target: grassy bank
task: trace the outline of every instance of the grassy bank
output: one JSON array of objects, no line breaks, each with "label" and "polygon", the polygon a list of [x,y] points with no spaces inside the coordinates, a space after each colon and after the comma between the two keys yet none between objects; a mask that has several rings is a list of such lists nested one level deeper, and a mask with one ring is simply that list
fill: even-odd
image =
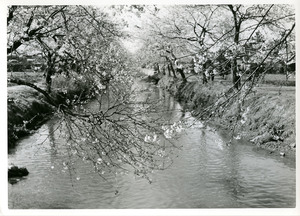
[{"label": "grassy bank", "polygon": [[[247,96],[243,103],[233,102],[228,105],[222,115],[214,116],[201,116],[210,118],[210,122],[221,129],[224,129],[231,133],[233,139],[240,139],[247,140],[254,145],[267,150],[271,153],[278,154],[283,153],[287,156],[294,157],[296,148],[295,135],[295,88],[288,86],[280,86],[263,84],[254,88],[252,93]],[[190,81],[184,84],[180,80],[165,76],[157,83],[162,87],[169,90],[182,104],[184,108],[193,111],[194,115],[199,116],[203,113],[205,109],[211,105],[214,105],[217,100],[226,100],[220,97],[231,85],[218,81],[204,85],[198,80]]]},{"label": "grassy bank", "polygon": [[44,100],[43,96],[33,89],[29,87],[25,86],[13,86],[8,88],[7,110],[8,114],[8,148],[14,147],[18,139],[24,136],[29,134],[47,120],[49,119],[49,117],[53,110],[51,106]]},{"label": "grassy bank", "polygon": [[[8,129],[8,147],[9,149],[15,146],[18,139],[31,133],[39,127],[53,115],[55,108],[48,103],[43,95],[31,87],[20,85],[15,85],[12,83],[8,83],[7,94]],[[51,97],[55,100],[57,104],[66,104],[66,101],[79,100],[85,100],[92,95],[93,92],[91,83],[81,78],[73,78],[71,79],[60,75],[53,78]],[[13,76],[27,81],[33,83],[43,89],[45,89],[44,78],[43,80],[42,74],[36,73],[29,73],[25,74],[21,73],[14,73]],[[8,74],[9,77],[12,74]]]}]

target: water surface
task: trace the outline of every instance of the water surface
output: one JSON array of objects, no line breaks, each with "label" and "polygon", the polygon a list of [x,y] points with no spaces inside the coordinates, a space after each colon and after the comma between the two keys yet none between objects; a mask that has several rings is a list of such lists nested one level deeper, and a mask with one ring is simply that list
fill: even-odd
[{"label": "water surface", "polygon": [[[57,120],[53,119],[45,124],[32,135],[21,140],[16,148],[8,157],[10,163],[27,167],[30,174],[16,184],[8,184],[8,193],[9,208],[26,209],[54,209],[59,208],[70,209],[127,208],[261,208],[282,208],[295,207],[295,164],[283,158],[273,155],[269,155],[259,151],[254,151],[252,146],[244,141],[236,140],[230,145],[226,144],[228,140],[217,131],[209,127],[204,127],[199,121],[194,127],[184,130],[176,141],[177,146],[182,146],[182,150],[175,152],[173,165],[168,169],[160,171],[154,171],[151,175],[152,183],[130,173],[106,174],[107,181],[105,181],[96,174],[88,163],[77,163],[75,173],[70,174],[69,170],[65,169],[63,165],[67,160],[67,156],[63,148],[65,141],[58,131],[46,139],[56,128]],[[164,109],[169,111],[164,112],[164,121],[177,121],[189,115],[181,110],[180,105],[169,95],[161,89],[147,84],[143,84],[148,93],[155,97],[164,98]]]}]

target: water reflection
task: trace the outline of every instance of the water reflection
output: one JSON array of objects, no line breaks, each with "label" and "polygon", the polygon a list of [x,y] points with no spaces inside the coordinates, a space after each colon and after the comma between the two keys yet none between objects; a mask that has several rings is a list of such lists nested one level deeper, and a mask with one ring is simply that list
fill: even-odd
[{"label": "water reflection", "polygon": [[[150,89],[151,93],[144,91],[146,95],[160,98],[168,112],[161,113],[163,121],[168,122],[178,121],[184,118],[196,123],[191,127],[185,130],[178,139],[173,141],[183,148],[174,158],[174,163],[169,169],[162,171],[156,171],[151,174],[152,184],[144,179],[126,172],[112,173],[107,173],[105,182],[95,173],[90,164],[80,161],[76,163],[76,176],[81,178],[77,181],[71,181],[69,172],[62,167],[66,157],[60,143],[65,142],[58,128],[59,124],[57,120],[49,121],[33,135],[21,141],[15,153],[9,155],[9,162],[26,166],[30,171],[30,175],[25,180],[13,185],[9,185],[9,208],[85,208],[89,209],[100,208],[207,208],[276,207],[295,207],[295,164],[284,163],[278,160],[277,156],[264,155],[259,152],[253,151],[250,145],[235,141],[230,146],[226,145],[227,138],[208,127],[205,128],[201,122],[195,122],[189,113],[183,113],[179,104],[166,92],[161,89],[144,85],[142,89]],[[40,142],[48,136],[48,141]]]},{"label": "water reflection", "polygon": [[48,132],[49,136],[48,136],[50,148],[51,149],[50,153],[51,151],[51,160],[56,157],[58,149],[57,150],[56,142],[55,133],[54,124],[47,124],[48,130]]}]

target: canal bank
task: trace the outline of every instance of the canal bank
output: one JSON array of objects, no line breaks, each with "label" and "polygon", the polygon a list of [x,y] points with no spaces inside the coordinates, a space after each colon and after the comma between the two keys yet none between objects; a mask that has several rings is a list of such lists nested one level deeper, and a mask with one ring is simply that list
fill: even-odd
[{"label": "canal bank", "polygon": [[[95,96],[94,90],[90,81],[86,81],[77,77],[71,79],[62,75],[58,75],[52,79],[52,92],[48,95],[57,106],[51,105],[42,93],[31,87],[25,84],[21,85],[16,85],[10,82],[8,83],[7,92],[7,110],[8,120],[7,124],[8,136],[8,150],[15,147],[19,139],[33,133],[54,115],[55,112],[60,105],[69,106],[68,101],[75,101],[80,103],[84,103]],[[34,74],[34,76],[30,75],[26,75],[29,77],[21,77],[25,81],[34,85],[42,91],[46,88],[41,74]],[[19,78],[20,75],[16,74],[13,78]]]},{"label": "canal bank", "polygon": [[175,151],[172,157],[173,165],[163,170],[153,170],[149,175],[151,183],[142,177],[130,172],[106,172],[104,181],[95,171],[93,166],[85,160],[76,160],[76,171],[71,175],[70,170],[65,167],[66,163],[70,162],[67,149],[68,137],[63,135],[66,131],[57,129],[60,122],[54,118],[47,122],[33,134],[21,140],[15,151],[8,155],[9,164],[21,164],[29,169],[30,174],[17,183],[8,185],[8,205],[10,209],[69,209],[100,209],[169,208],[281,208],[295,208],[295,164],[283,158],[272,155],[266,155],[261,152],[253,151],[253,147],[242,141],[227,145],[227,139],[211,126],[203,127],[202,123],[190,116],[190,112],[185,112],[182,106],[166,91],[150,83],[140,83],[141,89],[144,94],[139,95],[145,99],[150,95],[160,100],[163,105],[158,107],[155,115],[148,116],[150,120],[162,119],[170,123],[187,120],[198,122],[198,124],[181,132],[179,137],[173,140],[174,146],[180,147],[179,151]]},{"label": "canal bank", "polygon": [[21,138],[25,136],[30,134],[44,123],[51,118],[52,114],[54,110],[52,106],[44,100],[43,96],[33,89],[29,87],[25,86],[12,86],[8,88],[7,108],[8,120],[8,149],[15,147],[17,141]]},{"label": "canal bank", "polygon": [[[223,114],[216,117],[209,118],[209,122],[221,130],[233,131],[232,135],[232,139],[242,139],[250,141],[258,147],[268,150],[270,154],[284,155],[293,158],[295,157],[296,148],[295,135],[295,93],[293,87],[261,86],[254,89],[253,93],[249,94],[245,100],[242,107],[238,107],[238,103],[233,103],[228,106]],[[42,95],[30,87],[24,86],[12,86],[8,88],[8,147],[10,148],[14,146],[18,139],[31,133],[39,127],[52,116],[54,109],[44,100]],[[152,82],[169,91],[183,105],[184,109],[191,111],[196,116],[201,114],[207,107],[211,105],[224,93],[226,86],[221,82],[208,83],[207,85],[202,85],[200,80],[194,80],[184,83],[179,79],[175,79],[169,76],[163,76],[158,74],[148,76],[145,81]],[[69,98],[79,93],[77,92],[68,91],[67,98]]]},{"label": "canal bank", "polygon": [[[252,92],[246,97],[241,105],[237,101],[229,104],[223,112],[217,115],[212,115],[207,108],[216,103],[217,100],[226,100],[220,96],[226,91],[226,85],[219,81],[203,85],[200,80],[189,81],[185,83],[180,80],[167,76],[163,76],[158,83],[159,86],[169,91],[183,106],[187,110],[192,111],[194,116],[201,116],[200,118],[207,120],[207,123],[212,124],[219,130],[224,130],[230,133],[231,138],[237,140],[241,139],[250,141],[254,145],[261,149],[265,149],[271,154],[275,154],[279,156],[285,156],[295,160],[296,145],[295,138],[295,89],[291,87],[269,86],[263,85],[254,88]],[[206,112],[205,116],[201,115]]]},{"label": "canal bank", "polygon": [[149,121],[157,118],[170,121],[169,123],[188,120],[198,122],[198,124],[181,132],[179,137],[173,140],[174,146],[180,147],[179,151],[175,151],[172,157],[173,165],[163,170],[154,170],[149,175],[151,183],[142,177],[129,172],[106,172],[104,181],[95,171],[93,166],[85,160],[76,160],[76,171],[71,175],[65,165],[70,162],[67,149],[68,137],[63,135],[66,131],[56,129],[61,123],[54,118],[44,124],[33,134],[19,141],[19,145],[8,156],[8,163],[25,166],[30,173],[16,184],[8,184],[8,205],[10,209],[54,209],[58,208],[65,209],[104,209],[108,208],[112,209],[143,208],[247,208],[251,207],[258,208],[286,208],[295,207],[295,164],[283,158],[272,155],[266,155],[256,151],[246,142],[240,141],[227,145],[227,139],[211,126],[204,127],[202,123],[190,116],[190,112],[185,112],[182,106],[166,91],[150,83],[141,83],[141,87],[144,94],[140,95],[146,99],[149,95],[162,101],[163,106],[159,106],[155,116],[149,116]]}]

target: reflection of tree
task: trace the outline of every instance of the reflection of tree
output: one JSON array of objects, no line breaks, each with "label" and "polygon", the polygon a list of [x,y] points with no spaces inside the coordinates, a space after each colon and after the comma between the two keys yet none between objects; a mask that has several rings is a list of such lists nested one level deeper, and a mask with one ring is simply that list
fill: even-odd
[{"label": "reflection of tree", "polygon": [[48,127],[48,138],[51,150],[51,159],[53,155],[55,157],[57,154],[58,149],[57,149],[55,136],[55,132],[56,130],[52,121],[51,121],[46,124]]},{"label": "reflection of tree", "polygon": [[180,104],[176,101],[175,97],[170,94],[166,89],[158,88],[157,91],[158,91],[157,96],[163,104],[162,108],[161,108],[164,113],[164,117],[165,121],[171,123],[170,120],[173,121],[179,121],[184,115],[184,113],[181,108]]},{"label": "reflection of tree", "polygon": [[224,181],[225,186],[228,187],[229,194],[230,192],[236,200],[237,198],[237,197],[242,195],[241,187],[240,182],[241,184],[241,178],[242,178],[238,172],[240,168],[239,166],[240,162],[239,161],[239,157],[237,156],[238,152],[236,150],[236,144],[235,146],[234,144],[230,146],[230,151],[228,151],[229,155],[225,157],[224,156],[225,160],[224,162],[229,169],[226,175],[227,175],[225,180]]},{"label": "reflection of tree", "polygon": [[174,97],[171,97],[170,95],[169,100],[169,104],[168,109],[170,110],[174,110],[175,105],[175,101]]},{"label": "reflection of tree", "polygon": [[[201,149],[203,153],[202,156],[203,154],[203,158],[200,160],[205,162],[204,163],[205,165],[204,166],[209,163],[207,149],[207,136],[206,131],[207,130],[203,129],[201,131],[201,139],[200,139],[201,141],[200,146],[201,144]],[[207,171],[206,168],[205,171]]]},{"label": "reflection of tree", "polygon": [[240,165],[240,155],[241,153],[237,144],[238,143],[229,144],[222,140],[227,140],[228,138],[220,136],[221,139],[216,140],[215,144],[222,145],[222,149],[220,149],[220,154],[221,154],[217,161],[218,161],[218,165],[221,170],[220,176],[218,176],[216,181],[220,184],[226,189],[226,193],[228,194],[231,199],[237,200],[241,199],[238,197],[244,196],[245,189],[244,188],[242,184],[243,182],[243,178],[239,172],[241,168]]}]

